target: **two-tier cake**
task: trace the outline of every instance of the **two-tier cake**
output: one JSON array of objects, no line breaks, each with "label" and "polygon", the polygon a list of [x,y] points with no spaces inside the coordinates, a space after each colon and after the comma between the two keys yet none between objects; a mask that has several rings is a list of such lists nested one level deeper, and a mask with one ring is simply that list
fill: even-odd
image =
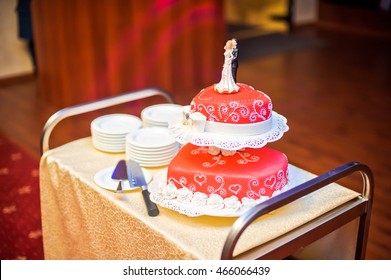
[{"label": "two-tier cake", "polygon": [[235,72],[231,68],[237,58],[236,42],[229,40],[226,45],[224,55],[225,59],[220,82],[202,90],[192,99],[190,106],[183,106],[183,120],[170,124],[169,130],[183,146],[168,166],[167,172],[160,182],[159,189],[152,192],[152,198],[158,203],[180,212],[190,215],[206,214],[214,210],[229,213],[241,212],[281,192],[288,182],[288,160],[284,153],[265,147],[267,143],[278,140],[288,129],[285,118],[273,111],[272,100],[268,95],[248,85],[236,82]]}]

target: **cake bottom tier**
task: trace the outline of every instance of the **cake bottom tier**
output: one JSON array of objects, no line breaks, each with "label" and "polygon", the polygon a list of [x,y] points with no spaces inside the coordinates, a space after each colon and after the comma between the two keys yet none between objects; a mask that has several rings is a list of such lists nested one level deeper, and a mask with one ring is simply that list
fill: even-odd
[{"label": "cake bottom tier", "polygon": [[187,195],[186,192],[190,191],[192,198],[196,194],[203,198],[202,194],[206,194],[205,200],[215,196],[223,199],[234,198],[243,203],[243,198],[254,200],[264,200],[273,196],[273,193],[281,191],[288,181],[288,160],[284,153],[265,147],[257,149],[248,148],[238,151],[234,156],[224,156],[220,154],[215,156],[208,153],[208,147],[201,147],[190,144],[185,144],[168,166],[167,177],[167,184],[175,186],[179,190],[184,189],[183,195]]}]

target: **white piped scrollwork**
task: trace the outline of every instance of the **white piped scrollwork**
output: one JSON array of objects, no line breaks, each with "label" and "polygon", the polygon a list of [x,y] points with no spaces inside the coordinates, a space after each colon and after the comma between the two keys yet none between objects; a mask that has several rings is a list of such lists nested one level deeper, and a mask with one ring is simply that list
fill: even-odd
[{"label": "white piped scrollwork", "polygon": [[[171,184],[167,184],[167,169],[165,171],[158,173],[149,187],[152,201],[164,207],[186,215],[192,217],[203,215],[224,216],[234,216],[236,217],[244,213],[244,211],[270,198],[266,196],[262,196],[261,191],[257,192],[251,190],[248,195],[240,200],[234,195],[224,199],[218,194],[207,195],[207,194],[199,192],[192,192],[187,188],[182,192],[187,195],[182,195],[183,202],[178,200],[178,195],[179,189]],[[296,171],[291,174],[286,186],[278,190],[274,191],[272,197],[276,196],[309,179],[303,174]],[[257,185],[256,181],[252,181],[253,186]],[[187,196],[190,191],[191,196]]]}]

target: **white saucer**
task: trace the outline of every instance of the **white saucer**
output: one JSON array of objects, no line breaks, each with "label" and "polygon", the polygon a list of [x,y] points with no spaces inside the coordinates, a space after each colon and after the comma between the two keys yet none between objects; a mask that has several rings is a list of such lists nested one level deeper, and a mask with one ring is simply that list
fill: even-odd
[{"label": "white saucer", "polygon": [[177,104],[160,104],[156,105],[150,106],[144,109],[141,113],[141,118],[146,126],[163,126],[167,127],[168,123],[182,118],[182,106]]},{"label": "white saucer", "polygon": [[[119,181],[111,178],[113,172],[115,168],[115,166],[110,166],[112,167],[105,168],[96,173],[94,177],[94,182],[99,186],[105,189],[109,190],[114,191],[117,189]],[[147,184],[151,182],[152,181],[152,177],[151,173],[147,170],[143,168],[142,169],[143,173],[145,177]],[[130,187],[128,180],[124,180],[123,183],[123,190],[125,191],[134,190],[138,188],[139,187]]]},{"label": "white saucer", "polygon": [[131,133],[126,136],[126,141],[128,145],[139,148],[154,149],[158,148],[171,147],[176,144],[175,138],[170,135],[167,128],[159,127],[148,127],[146,128],[142,128]]},{"label": "white saucer", "polygon": [[94,139],[93,137],[92,142],[94,147],[99,150],[106,152],[124,152],[125,150],[125,144],[123,143],[116,144],[99,142]]},{"label": "white saucer", "polygon": [[132,154],[127,154],[128,158],[134,160],[140,164],[156,164],[165,163],[171,161],[174,156],[172,155],[167,156],[163,157],[155,158],[146,158],[142,157]]},{"label": "white saucer", "polygon": [[127,114],[108,114],[110,115],[105,115],[97,118],[92,121],[91,125],[91,129],[92,129],[99,133],[102,133],[107,136],[112,134],[119,135],[119,134],[124,135],[132,131],[141,127],[142,123],[141,119],[135,116]]},{"label": "white saucer", "polygon": [[158,149],[138,149],[137,147],[129,146],[130,145],[126,146],[126,152],[149,157],[153,157],[171,154],[177,153],[177,152],[180,148],[179,144],[172,147],[166,147]]},{"label": "white saucer", "polygon": [[126,150],[126,154],[137,159],[149,161],[158,160],[164,159],[162,160],[171,159],[177,154],[177,153],[179,150],[179,148],[168,153],[154,154],[146,154],[136,153],[132,151]]},{"label": "white saucer", "polygon": [[152,161],[153,160],[147,160],[147,161],[136,158],[128,154],[126,154],[126,159],[128,160],[130,159],[135,161],[139,163],[140,166],[145,167],[155,168],[156,167],[164,167],[168,166],[172,159],[173,158],[165,159],[166,160],[160,159],[161,160],[157,159]]},{"label": "white saucer", "polygon": [[92,141],[95,148],[102,151],[107,152],[125,152],[126,135],[135,130],[138,130],[142,125],[141,119],[135,116],[127,114],[109,114],[97,118],[92,121],[90,126],[91,130]]}]

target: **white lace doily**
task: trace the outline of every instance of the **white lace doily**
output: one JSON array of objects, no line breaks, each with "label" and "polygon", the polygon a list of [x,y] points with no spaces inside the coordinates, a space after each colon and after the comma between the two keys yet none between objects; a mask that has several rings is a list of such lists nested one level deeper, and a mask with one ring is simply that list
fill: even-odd
[{"label": "white lace doily", "polygon": [[225,135],[208,132],[196,132],[191,130],[191,127],[184,125],[180,122],[172,123],[168,126],[170,132],[180,144],[184,144],[191,143],[198,146],[215,146],[222,149],[231,150],[238,150],[242,148],[260,148],[266,145],[267,143],[279,140],[289,128],[287,124],[287,119],[283,116],[273,111],[272,118],[272,125],[269,131],[259,134],[246,136],[240,135]]},{"label": "white lace doily", "polygon": [[[153,202],[165,208],[170,209],[182,214],[192,217],[205,215],[209,216],[226,217],[238,217],[251,207],[255,205],[254,204],[246,206],[242,205],[236,209],[229,208],[222,206],[218,208],[212,207],[208,205],[199,206],[189,202],[182,202],[178,200],[177,195],[172,198],[167,198],[162,192],[167,185],[167,168],[157,174],[154,179],[149,185],[148,188],[150,192],[150,197]],[[274,192],[273,196],[278,195],[308,180],[308,174],[307,176],[297,168],[289,164],[288,169],[288,184],[280,191]],[[256,201],[256,205],[270,198],[264,197],[261,199]]]}]

